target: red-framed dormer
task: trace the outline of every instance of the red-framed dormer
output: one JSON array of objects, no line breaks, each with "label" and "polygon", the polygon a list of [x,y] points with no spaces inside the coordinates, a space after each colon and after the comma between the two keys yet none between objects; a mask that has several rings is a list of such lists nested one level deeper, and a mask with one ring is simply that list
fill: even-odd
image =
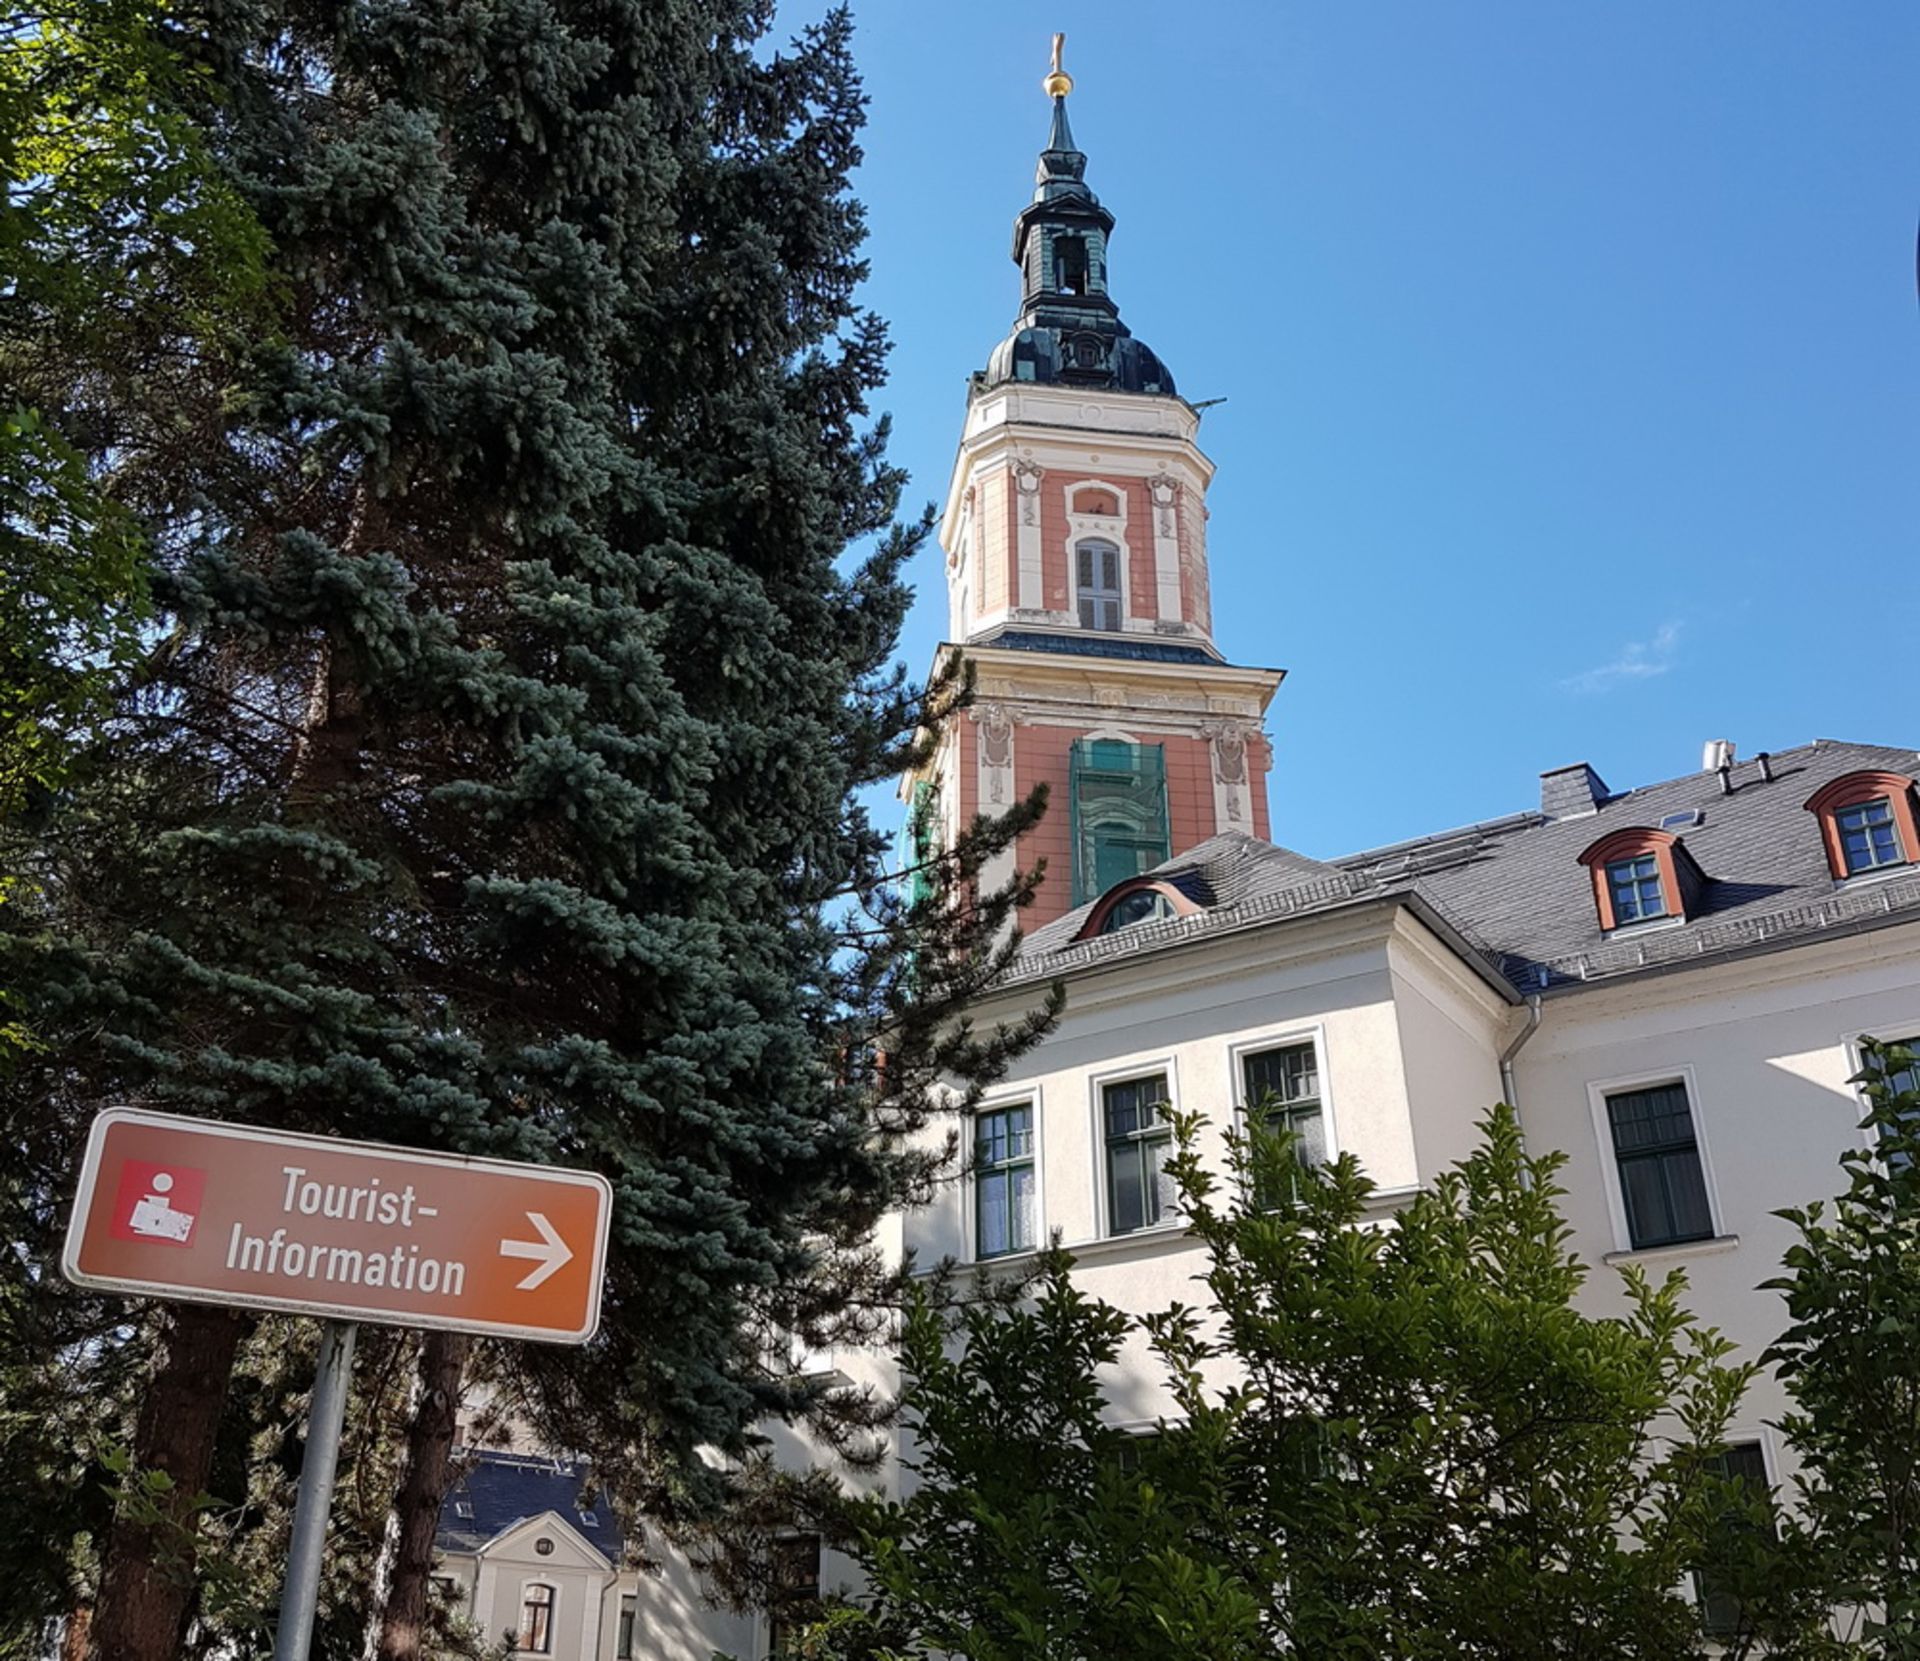
[{"label": "red-framed dormer", "polygon": [[1677,835],[1652,827],[1625,827],[1598,839],[1579,855],[1579,862],[1589,868],[1600,927],[1607,932],[1667,920],[1683,921],[1697,913],[1705,882],[1704,875]]},{"label": "red-framed dormer", "polygon": [[1916,818],[1914,776],[1876,770],[1861,770],[1838,777],[1820,788],[1803,805],[1818,819],[1832,877],[1839,882],[1891,868],[1920,864],[1920,819]]}]

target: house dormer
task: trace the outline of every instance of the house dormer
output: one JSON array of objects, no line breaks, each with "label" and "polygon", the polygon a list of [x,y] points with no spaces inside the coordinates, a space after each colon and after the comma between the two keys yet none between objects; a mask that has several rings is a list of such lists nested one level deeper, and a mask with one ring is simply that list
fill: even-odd
[{"label": "house dormer", "polygon": [[1884,771],[1860,770],[1834,779],[1812,795],[1804,805],[1819,823],[1832,877],[1839,882],[1920,862],[1920,824],[1916,817],[1914,776]]},{"label": "house dormer", "polygon": [[1590,871],[1599,926],[1608,933],[1666,920],[1683,921],[1698,914],[1706,878],[1680,838],[1671,832],[1653,827],[1627,827],[1598,839],[1577,857]]}]

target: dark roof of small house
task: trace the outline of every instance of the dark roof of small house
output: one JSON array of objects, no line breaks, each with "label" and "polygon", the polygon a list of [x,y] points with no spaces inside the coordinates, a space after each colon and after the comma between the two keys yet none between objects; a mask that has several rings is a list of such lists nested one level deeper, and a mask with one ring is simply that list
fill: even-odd
[{"label": "dark roof of small house", "polygon": [[[493,1451],[476,1451],[464,1456],[469,1462],[449,1493],[441,1512],[435,1545],[443,1552],[473,1552],[525,1519],[553,1510],[609,1559],[619,1562],[623,1544],[621,1528],[603,1491],[582,1501],[590,1474],[585,1463],[561,1457],[524,1455]],[[460,1515],[462,1507],[472,1510],[471,1517]],[[583,1508],[593,1521],[584,1520]]]},{"label": "dark roof of small house", "polygon": [[[1025,942],[1014,979],[1045,978],[1209,935],[1370,902],[1408,904],[1475,966],[1514,995],[1555,991],[1920,918],[1920,868],[1839,885],[1832,880],[1819,827],[1803,805],[1820,786],[1843,775],[1867,769],[1912,774],[1920,764],[1914,750],[1820,740],[1770,756],[1770,780],[1755,760],[1736,763],[1724,794],[1718,773],[1701,772],[1606,796],[1593,811],[1556,819],[1533,810],[1323,862],[1238,833],[1215,836],[1159,868],[1162,873],[1198,871],[1218,899],[1198,915],[1156,920],[1076,943],[1092,907],[1082,907],[1038,930]],[[1696,908],[1684,923],[1602,934],[1583,851],[1603,835],[1699,813],[1699,822],[1670,825],[1706,878]]]}]

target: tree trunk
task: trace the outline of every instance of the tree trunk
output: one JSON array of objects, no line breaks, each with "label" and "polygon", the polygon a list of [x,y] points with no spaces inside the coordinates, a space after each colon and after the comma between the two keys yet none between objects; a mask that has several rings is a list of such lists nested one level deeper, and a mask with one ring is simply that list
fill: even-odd
[{"label": "tree trunk", "polygon": [[467,1335],[430,1331],[421,1345],[419,1407],[409,1428],[406,1462],[396,1500],[397,1532],[391,1579],[381,1613],[377,1661],[421,1661],[426,1640],[435,1537],[441,1508],[454,1476],[453,1452],[464,1367],[471,1344]]},{"label": "tree trunk", "polygon": [[69,1613],[61,1637],[59,1661],[87,1661],[93,1612],[90,1604],[80,1603]]},{"label": "tree trunk", "polygon": [[182,1647],[195,1589],[193,1553],[197,1523],[192,1501],[206,1488],[235,1356],[249,1320],[226,1309],[185,1305],[176,1311],[166,1338],[164,1358],[148,1384],[137,1423],[133,1456],[139,1472],[163,1470],[174,1485],[155,1499],[160,1519],[141,1518],[122,1503],[109,1532],[98,1605],[91,1623],[91,1652],[96,1661],[173,1661]]}]

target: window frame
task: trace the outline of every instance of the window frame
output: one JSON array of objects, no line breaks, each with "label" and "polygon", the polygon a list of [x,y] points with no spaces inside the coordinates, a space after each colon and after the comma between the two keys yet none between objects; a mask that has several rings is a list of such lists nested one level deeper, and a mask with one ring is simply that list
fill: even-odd
[{"label": "window frame", "polygon": [[[783,1547],[810,1541],[813,1548],[813,1574],[811,1595],[804,1600],[817,1608],[821,1604],[823,1594],[825,1542],[820,1534],[809,1531],[798,1531],[774,1536],[770,1550],[777,1555]],[[770,1602],[764,1613],[765,1651],[768,1661],[772,1661],[783,1653],[779,1646],[785,1621],[783,1613]],[[790,1595],[780,1600],[784,1604],[797,1604],[803,1600]],[[778,1566],[770,1566],[770,1582],[778,1579]]]},{"label": "window frame", "polygon": [[[1035,1088],[980,1101],[967,1116],[970,1134],[967,1162],[967,1197],[965,1232],[969,1261],[980,1263],[998,1262],[1037,1251],[1045,1231],[1041,1167],[1041,1125],[1039,1091]],[[994,1172],[1008,1172],[1024,1166],[1033,1172],[1034,1239],[1028,1243],[990,1254],[983,1251],[980,1227],[980,1191],[977,1128],[980,1118],[1024,1108],[1029,1112],[1029,1152],[1024,1160],[1010,1160],[992,1168]]]},{"label": "window frame", "polygon": [[[1615,860],[1608,861],[1604,868],[1611,906],[1618,926],[1629,926],[1665,918],[1672,914],[1667,904],[1666,884],[1657,853],[1628,853]],[[1629,896],[1636,915],[1622,918],[1622,899]],[[1654,891],[1652,898],[1658,909],[1649,909],[1645,888],[1650,881]]]},{"label": "window frame", "polygon": [[[1590,1081],[1587,1085],[1595,1142],[1618,1255],[1633,1256],[1656,1253],[1683,1253],[1731,1241],[1717,1190],[1705,1102],[1692,1065],[1652,1068],[1625,1075]],[[1707,1203],[1710,1232],[1696,1238],[1655,1245],[1640,1245],[1633,1242],[1607,1101],[1613,1096],[1674,1084],[1684,1089]]]},{"label": "window frame", "polygon": [[[1180,1089],[1175,1055],[1144,1056],[1089,1075],[1091,1139],[1097,1239],[1107,1241],[1143,1239],[1186,1226],[1184,1216],[1176,1210],[1164,1211],[1159,1218],[1123,1232],[1114,1228],[1106,1107],[1107,1087],[1159,1078],[1164,1079],[1167,1095],[1165,1109],[1169,1124],[1166,1135],[1171,1146],[1171,1119],[1179,1111]],[[1137,1133],[1128,1139],[1138,1142],[1148,1140]]]},{"label": "window frame", "polygon": [[[1761,1475],[1777,1507],[1780,1487],[1778,1453],[1771,1430],[1766,1427],[1747,1429],[1729,1426],[1725,1452],[1730,1453],[1738,1449],[1752,1448],[1758,1451],[1762,1468]],[[1730,1635],[1737,1635],[1740,1630],[1737,1617],[1732,1626],[1714,1626],[1708,1621],[1709,1602],[1712,1597],[1726,1595],[1712,1593],[1704,1584],[1700,1570],[1691,1570],[1688,1575],[1704,1636],[1714,1642]]]},{"label": "window frame", "polygon": [[[1802,806],[1817,818],[1830,872],[1835,883],[1875,880],[1920,866],[1920,815],[1916,814],[1914,776],[1863,768],[1832,779],[1809,796]],[[1856,871],[1850,868],[1838,815],[1845,809],[1869,804],[1879,798],[1888,802],[1896,839],[1905,858],[1895,862],[1874,864]]]},{"label": "window frame", "polygon": [[1863,1068],[1865,1060],[1864,1044],[1869,1041],[1906,1047],[1916,1055],[1916,1061],[1912,1070],[1916,1088],[1920,1088],[1920,1016],[1901,1019],[1891,1030],[1897,1033],[1912,1028],[1912,1037],[1881,1037],[1879,1033],[1854,1029],[1843,1035],[1843,1050],[1847,1065],[1847,1087],[1856,1103],[1855,1130],[1865,1150],[1884,1165],[1882,1136],[1877,1130],[1863,1124],[1870,1105],[1863,1085],[1853,1081]]},{"label": "window frame", "polygon": [[1229,1062],[1236,1128],[1244,1133],[1250,1121],[1252,1105],[1247,1098],[1246,1061],[1251,1057],[1268,1052],[1311,1045],[1314,1055],[1318,1080],[1324,1162],[1330,1163],[1339,1157],[1340,1149],[1324,1024],[1281,1026],[1253,1036],[1243,1036],[1229,1046]]},{"label": "window frame", "polygon": [[[1071,582],[1070,609],[1077,627],[1090,633],[1117,634],[1124,632],[1128,613],[1127,576],[1128,550],[1124,541],[1118,537],[1088,530],[1072,535],[1068,545],[1068,560]],[[1111,590],[1096,583],[1083,584],[1080,579],[1080,552],[1093,545],[1113,551],[1115,584]],[[1083,599],[1096,605],[1111,603],[1114,620],[1111,627],[1086,620],[1083,611]]]},{"label": "window frame", "polygon": [[[516,1654],[552,1655],[558,1608],[558,1585],[550,1580],[528,1580],[522,1582],[520,1598],[520,1619],[516,1632]],[[539,1605],[545,1616],[543,1642],[536,1644],[530,1641],[532,1624],[529,1618],[536,1607],[532,1594],[543,1590],[546,1595],[543,1605]]]}]

